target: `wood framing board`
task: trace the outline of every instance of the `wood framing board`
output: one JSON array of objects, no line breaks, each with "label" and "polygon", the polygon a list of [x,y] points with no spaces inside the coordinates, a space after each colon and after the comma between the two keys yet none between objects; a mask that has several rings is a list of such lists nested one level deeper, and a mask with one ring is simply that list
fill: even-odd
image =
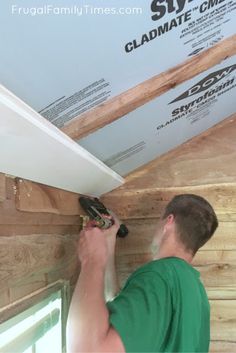
[{"label": "wood framing board", "polygon": [[[80,213],[76,214],[72,209],[68,209],[72,214],[60,214],[57,212],[62,210],[62,206],[54,212],[42,212],[43,202],[41,202],[41,212],[36,212],[36,202],[33,202],[32,212],[25,211],[23,212],[16,208],[17,198],[17,184],[15,179],[13,178],[6,177],[6,200],[0,203],[0,235],[3,236],[19,235],[42,234],[77,234],[81,230],[82,220]],[[27,205],[28,209],[30,209],[30,205]],[[59,206],[60,202],[56,205]],[[63,191],[67,194],[67,192]]]},{"label": "wood framing board", "polygon": [[46,185],[41,184],[32,182],[27,180],[16,178],[16,208],[21,211],[35,212],[52,213],[64,215],[80,215],[85,214],[82,208],[80,207],[78,199],[80,198],[78,194],[55,188],[50,187]]},{"label": "wood framing board", "polygon": [[33,226],[39,226],[37,227],[45,226],[45,227],[49,226],[51,227],[55,225],[60,226],[58,225],[69,226],[79,226],[81,223],[81,217],[78,215],[63,215],[47,213],[25,212],[20,211],[15,209],[13,202],[11,200],[7,200],[0,204],[0,225],[2,226],[15,225],[15,230],[17,233],[17,226],[21,225],[22,227]]},{"label": "wood framing board", "polygon": [[147,80],[111,99],[91,110],[78,116],[62,128],[65,133],[74,139],[80,139],[113,122],[145,104],[157,97],[163,94],[169,90],[201,73],[219,63],[226,58],[236,54],[236,35],[226,39],[209,49],[195,56],[181,64]]},{"label": "wood framing board", "polygon": [[123,183],[123,179],[117,174],[92,155],[87,151],[79,146],[67,136],[6,89],[0,85],[0,112],[1,118],[0,141],[0,171],[5,173],[35,181],[52,186],[70,191],[94,196],[98,196],[119,186]]},{"label": "wood framing board", "polygon": [[[13,236],[26,235],[30,235],[35,234],[33,235],[44,234],[48,236],[49,236],[57,234],[58,235],[73,234],[78,234],[82,228],[81,224],[67,225],[53,225],[49,224],[43,225],[39,224],[32,225],[12,224],[8,224],[6,225],[0,225],[0,237],[5,236],[9,236],[7,237]],[[29,218],[32,214],[36,216],[34,219],[38,218],[38,223],[40,222],[41,217],[41,213],[32,213],[31,211],[31,214],[27,213],[26,216]]]}]

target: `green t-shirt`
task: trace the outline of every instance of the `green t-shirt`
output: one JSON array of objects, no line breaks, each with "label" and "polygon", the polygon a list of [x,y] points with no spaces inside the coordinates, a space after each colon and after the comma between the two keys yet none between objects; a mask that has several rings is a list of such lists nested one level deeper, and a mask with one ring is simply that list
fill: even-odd
[{"label": "green t-shirt", "polygon": [[110,323],[120,335],[125,348],[126,352],[208,352],[210,336],[210,308],[208,299],[203,285],[201,281],[199,272],[184,260],[176,257],[170,257],[150,262],[137,270],[130,276],[121,292],[113,301],[106,303],[110,314]]}]

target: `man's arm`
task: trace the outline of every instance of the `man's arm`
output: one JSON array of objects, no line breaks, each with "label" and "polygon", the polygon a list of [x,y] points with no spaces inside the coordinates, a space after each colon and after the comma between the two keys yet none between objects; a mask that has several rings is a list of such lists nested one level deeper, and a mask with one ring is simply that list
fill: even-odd
[{"label": "man's arm", "polygon": [[106,237],[117,232],[117,224],[111,228],[103,231],[97,228],[89,228],[82,231],[79,243],[79,256],[81,263],[81,272],[71,302],[68,319],[67,328],[68,353],[89,352],[125,352],[123,344],[117,332],[110,326],[109,319],[109,313],[105,303],[104,294],[104,287],[105,271],[108,261],[108,249]]},{"label": "man's arm", "polygon": [[[106,238],[108,249],[108,257],[105,274],[105,297],[106,301],[112,300],[118,293],[120,290],[116,269],[115,258],[115,254],[116,236],[115,232],[109,234]],[[118,221],[116,218],[117,225],[118,227]],[[115,215],[114,218],[115,220]]]},{"label": "man's arm", "polygon": [[120,290],[120,289],[117,276],[115,264],[115,257],[114,255],[110,255],[108,259],[107,265],[105,273],[105,297],[106,301],[112,300],[118,293]]}]

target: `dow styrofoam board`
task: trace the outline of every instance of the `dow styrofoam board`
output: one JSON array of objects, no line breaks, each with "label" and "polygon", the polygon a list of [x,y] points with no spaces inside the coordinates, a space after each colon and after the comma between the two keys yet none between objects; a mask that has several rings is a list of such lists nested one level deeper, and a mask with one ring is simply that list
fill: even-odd
[{"label": "dow styrofoam board", "polygon": [[123,183],[123,178],[83,148],[77,144],[60,130],[50,123],[4,87],[0,85],[0,172],[9,174],[63,189],[93,196],[98,196],[119,186]]},{"label": "dow styrofoam board", "polygon": [[[12,1],[2,0],[0,15],[0,71],[1,83],[58,127],[62,127],[67,122],[86,111],[150,78],[178,65],[190,57],[212,46],[219,41],[227,38],[235,33],[235,19],[236,9],[234,0],[165,0],[132,0],[96,0],[88,1],[62,0]],[[126,8],[130,14],[121,14]]]},{"label": "dow styrofoam board", "polygon": [[167,92],[110,124],[79,140],[78,143],[102,160],[107,165],[120,174],[124,176],[145,164],[182,144],[220,122],[232,114],[236,111],[235,99],[236,91],[236,56],[231,56],[217,65],[172,89]]}]

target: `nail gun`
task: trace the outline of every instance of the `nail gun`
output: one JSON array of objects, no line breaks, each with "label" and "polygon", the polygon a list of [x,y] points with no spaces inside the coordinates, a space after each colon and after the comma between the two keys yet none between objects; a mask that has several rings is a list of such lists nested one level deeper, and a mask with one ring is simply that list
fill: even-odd
[{"label": "nail gun", "polygon": [[[107,229],[111,227],[114,223],[114,218],[113,220],[112,216],[104,205],[98,198],[94,198],[86,197],[83,196],[79,198],[79,202],[81,206],[84,210],[90,217],[91,219],[96,221],[98,225],[99,228],[103,229]],[[127,227],[123,224],[121,224],[117,234],[118,237],[125,237],[128,235],[128,231]],[[104,217],[104,215],[107,216],[111,216],[111,218]]]}]

